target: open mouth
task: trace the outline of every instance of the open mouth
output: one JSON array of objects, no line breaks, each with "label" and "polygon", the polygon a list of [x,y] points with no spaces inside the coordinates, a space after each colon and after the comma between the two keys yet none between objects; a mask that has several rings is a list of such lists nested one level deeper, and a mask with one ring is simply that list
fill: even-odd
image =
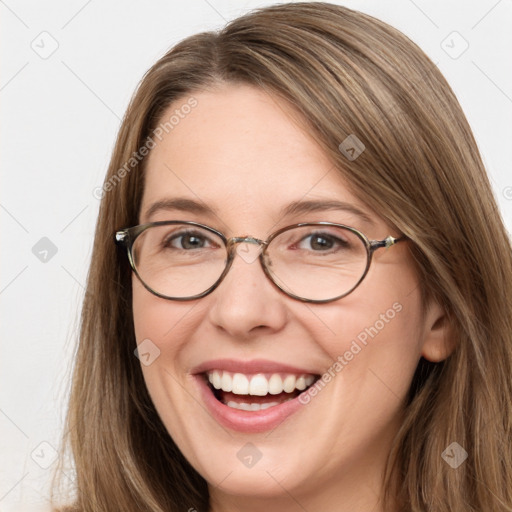
[{"label": "open mouth", "polygon": [[259,411],[274,407],[294,399],[309,388],[319,379],[320,375],[306,374],[297,375],[293,374],[274,373],[272,374],[266,373],[250,374],[236,373],[223,370],[210,370],[203,375],[214,396],[217,400],[230,408],[247,411]]}]

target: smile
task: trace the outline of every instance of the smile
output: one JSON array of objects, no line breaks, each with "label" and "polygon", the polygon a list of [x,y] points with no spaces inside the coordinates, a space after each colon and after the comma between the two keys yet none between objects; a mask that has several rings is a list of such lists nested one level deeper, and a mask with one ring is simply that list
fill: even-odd
[{"label": "smile", "polygon": [[197,385],[199,394],[206,409],[217,422],[231,430],[248,433],[256,433],[272,430],[281,424],[290,416],[304,408],[298,397],[309,389],[320,377],[320,372],[312,371],[308,369],[274,361],[259,359],[249,360],[217,359],[204,362],[191,369],[190,373]]},{"label": "smile", "polygon": [[231,408],[248,411],[257,411],[267,409],[293,399],[301,392],[313,384],[316,379],[314,375],[278,374],[280,373],[266,374],[260,373],[251,375],[242,373],[235,373],[223,370],[211,370],[206,373],[208,381],[216,398],[224,404]]}]

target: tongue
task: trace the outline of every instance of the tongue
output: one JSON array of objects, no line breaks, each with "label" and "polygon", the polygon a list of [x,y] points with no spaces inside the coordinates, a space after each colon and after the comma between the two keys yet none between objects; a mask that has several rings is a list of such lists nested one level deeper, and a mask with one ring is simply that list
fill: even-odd
[{"label": "tongue", "polygon": [[234,401],[238,403],[249,403],[247,404],[256,403],[261,404],[275,402],[282,403],[292,398],[295,398],[299,393],[297,390],[291,393],[282,392],[282,393],[275,395],[267,394],[266,396],[248,395],[241,395],[235,394],[231,392],[227,392],[220,390],[217,396],[223,403],[227,403],[229,401]]}]

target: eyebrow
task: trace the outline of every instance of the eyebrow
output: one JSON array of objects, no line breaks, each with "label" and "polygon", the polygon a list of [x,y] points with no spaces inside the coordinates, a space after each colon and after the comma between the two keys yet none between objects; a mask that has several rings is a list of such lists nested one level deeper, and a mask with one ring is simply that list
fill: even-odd
[{"label": "eyebrow", "polygon": [[334,211],[344,211],[355,215],[359,217],[368,224],[375,225],[375,223],[369,215],[352,204],[336,200],[311,200],[307,201],[296,201],[291,203],[280,211],[280,215],[284,216],[311,213],[313,212]]},{"label": "eyebrow", "polygon": [[[344,211],[357,216],[365,222],[371,225],[375,225],[375,223],[369,215],[352,204],[336,200],[310,200],[306,201],[295,201],[282,208],[279,213],[279,217],[285,217],[295,215],[318,212],[331,211]],[[149,218],[157,212],[163,210],[174,210],[203,215],[214,216],[218,216],[218,210],[201,202],[187,198],[181,197],[161,200],[154,203],[146,210],[145,217]]]},{"label": "eyebrow", "polygon": [[149,218],[157,212],[161,210],[177,210],[191,213],[207,215],[217,215],[217,210],[201,202],[186,198],[178,197],[179,198],[166,199],[155,202],[146,210],[145,217]]}]

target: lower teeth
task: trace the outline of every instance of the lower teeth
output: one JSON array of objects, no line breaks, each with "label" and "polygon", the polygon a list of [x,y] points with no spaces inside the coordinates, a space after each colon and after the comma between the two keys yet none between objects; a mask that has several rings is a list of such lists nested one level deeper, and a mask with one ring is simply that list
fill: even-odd
[{"label": "lower teeth", "polygon": [[[253,403],[251,404],[243,402],[239,403],[234,401],[229,401],[225,404],[229,407],[241,410],[250,411],[257,411],[267,409],[275,406],[285,402],[279,402],[257,403]],[[286,401],[293,399],[292,397]]]}]

